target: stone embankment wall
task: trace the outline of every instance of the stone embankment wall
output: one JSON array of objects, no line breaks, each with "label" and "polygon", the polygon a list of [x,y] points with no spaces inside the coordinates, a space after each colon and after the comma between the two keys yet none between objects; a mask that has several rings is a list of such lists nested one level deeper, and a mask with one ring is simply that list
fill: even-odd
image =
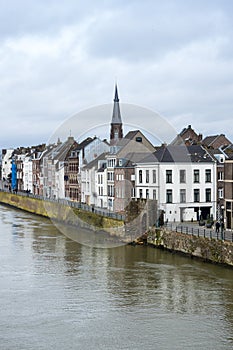
[{"label": "stone embankment wall", "polygon": [[233,267],[233,243],[225,241],[194,236],[162,229],[152,228],[148,233],[148,243],[158,247],[166,249],[170,251],[183,253],[191,257],[196,257],[210,262],[228,265]]},{"label": "stone embankment wall", "polygon": [[97,230],[103,230],[107,232],[111,235],[122,236],[124,235],[124,222],[122,221],[111,218],[98,215],[94,213],[82,210],[83,209],[72,208],[67,205],[62,204],[58,202],[46,201],[39,199],[6,192],[0,192],[0,202],[25,211],[38,215],[49,218],[53,221],[56,221],[70,225],[75,226]]}]

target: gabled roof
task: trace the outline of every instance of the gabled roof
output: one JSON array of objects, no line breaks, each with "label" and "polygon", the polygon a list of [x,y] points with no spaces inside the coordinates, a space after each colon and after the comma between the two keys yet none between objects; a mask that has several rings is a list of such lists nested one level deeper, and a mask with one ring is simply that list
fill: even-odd
[{"label": "gabled roof", "polygon": [[184,144],[191,145],[199,143],[202,139],[202,134],[197,134],[191,126],[192,125],[188,125],[188,127],[183,128],[183,129],[175,138],[170,144],[173,145],[180,145]]},{"label": "gabled roof", "polygon": [[220,134],[218,135],[213,135],[205,137],[202,142],[206,147],[213,147],[215,142],[216,142],[221,138],[225,139],[225,142],[221,145],[224,146],[231,144],[231,143],[226,137],[224,134]]},{"label": "gabled roof", "polygon": [[227,147],[223,148],[222,149],[224,153],[228,155],[229,154],[233,153],[233,144],[228,145]]},{"label": "gabled roof", "polygon": [[137,152],[131,152],[125,155],[124,158],[130,161],[131,161],[132,164],[138,163],[146,159],[150,159],[148,158],[153,157],[153,159],[155,159],[154,154],[155,153],[152,153],[148,151],[148,152],[139,153]]},{"label": "gabled roof", "polygon": [[155,152],[155,156],[158,160],[160,162],[193,162],[197,163],[202,162],[213,162],[213,158],[211,157],[209,153],[207,153],[205,149],[199,145],[193,145],[189,146],[168,146],[164,148],[162,148]]},{"label": "gabled roof", "polygon": [[85,170],[86,169],[90,169],[94,167],[97,167],[98,165],[98,161],[101,160],[105,160],[105,157],[107,153],[106,152],[101,154],[82,168]]},{"label": "gabled roof", "polygon": [[144,164],[151,163],[151,164],[159,162],[158,161],[158,159],[155,154],[156,154],[157,150],[156,152],[145,155],[145,157],[134,163],[140,164]]},{"label": "gabled roof", "polygon": [[208,136],[204,138],[202,142],[204,145],[209,147],[209,145],[210,147],[212,143],[217,139],[219,135],[211,135],[213,136]]},{"label": "gabled roof", "polygon": [[154,163],[158,162],[165,163],[174,163],[179,162],[177,163],[190,162],[194,163],[207,162],[214,162],[214,160],[208,152],[204,148],[199,145],[184,146],[176,146],[171,145],[162,147],[154,153],[149,155],[138,163]]},{"label": "gabled roof", "polygon": [[141,132],[140,130],[132,130],[134,131],[129,131],[125,136],[126,139],[132,140],[137,134],[138,132],[142,133]]},{"label": "gabled roof", "polygon": [[64,161],[67,157],[72,148],[76,145],[76,142],[73,137],[68,137],[68,139],[66,141],[62,143],[60,142],[56,145],[49,145],[44,155],[42,156],[47,156],[50,160]]},{"label": "gabled roof", "polygon": [[[112,154],[119,156],[121,155],[121,153],[125,151],[125,148],[127,152],[127,150],[126,146],[131,144],[136,135],[139,134],[140,137],[144,138],[145,142],[145,144],[140,142],[135,141],[135,147],[140,146],[141,150],[140,153],[145,153],[147,148],[150,147],[152,152],[156,149],[155,148],[143,133],[139,130],[132,130],[134,131],[129,131],[124,138],[118,140],[114,147],[116,151]],[[111,156],[111,153],[108,154]],[[149,153],[149,148],[148,151]],[[144,147],[144,151],[143,149]]]},{"label": "gabled roof", "polygon": [[75,149],[76,151],[84,149],[87,145],[91,143],[95,138],[88,137],[79,144],[78,145],[76,149]]}]

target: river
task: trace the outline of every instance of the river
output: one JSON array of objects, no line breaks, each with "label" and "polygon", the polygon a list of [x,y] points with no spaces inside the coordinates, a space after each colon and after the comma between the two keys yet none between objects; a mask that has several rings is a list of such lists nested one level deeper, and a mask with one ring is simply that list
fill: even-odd
[{"label": "river", "polygon": [[149,247],[135,246],[125,246],[101,249],[78,244],[63,235],[46,219],[0,205],[0,350],[7,350],[74,350],[109,350],[126,349],[139,350],[194,349],[217,350],[233,348],[233,270],[193,260]]}]

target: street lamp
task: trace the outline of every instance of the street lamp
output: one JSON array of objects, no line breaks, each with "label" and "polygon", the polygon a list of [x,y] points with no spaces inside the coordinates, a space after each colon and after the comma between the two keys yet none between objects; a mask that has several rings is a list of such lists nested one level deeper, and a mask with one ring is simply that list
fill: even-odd
[{"label": "street lamp", "polygon": [[224,207],[222,204],[221,209],[221,214],[220,221],[224,222]]}]

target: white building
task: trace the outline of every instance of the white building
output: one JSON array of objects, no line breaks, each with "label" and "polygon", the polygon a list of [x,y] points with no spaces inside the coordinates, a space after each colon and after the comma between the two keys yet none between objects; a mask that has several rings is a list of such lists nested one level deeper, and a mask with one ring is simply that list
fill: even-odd
[{"label": "white building", "polygon": [[55,179],[55,185],[54,194],[55,198],[65,199],[63,198],[65,198],[65,181],[64,183],[65,167],[64,162],[60,161],[61,162],[57,162],[56,166]]},{"label": "white building", "polygon": [[163,210],[165,220],[170,221],[182,221],[198,220],[201,218],[206,219],[212,215],[215,220],[216,214],[216,163],[210,155],[200,146],[167,146],[160,149],[151,156],[151,155],[136,165],[135,174],[136,198],[142,198],[157,199],[159,209]]},{"label": "white building", "polygon": [[98,169],[96,173],[97,193],[97,207],[103,208],[107,208],[108,204],[107,197],[107,166],[106,162],[104,163],[102,163],[102,165],[98,167]]},{"label": "white building", "polygon": [[[63,143],[59,141],[56,145],[48,145],[46,150],[43,155],[42,159],[41,174],[41,180],[43,180],[43,196],[46,197],[55,199],[60,198],[64,198],[65,195],[63,185],[61,185],[62,180],[64,183],[64,171],[63,169],[64,163],[73,146],[75,142],[73,137],[69,136],[67,140]],[[59,193],[61,196],[63,197],[59,197]]]},{"label": "white building", "polygon": [[102,154],[109,151],[109,145],[104,139],[103,142],[100,138],[96,137],[93,138],[89,137],[88,137],[88,138],[81,142],[76,149],[79,153],[78,158],[79,156],[79,172],[81,172],[82,167],[86,166],[88,164],[94,160]]},{"label": "white building", "polygon": [[2,178],[1,178],[4,182],[6,184],[8,178],[11,173],[12,159],[12,155],[14,151],[13,149],[3,149],[2,152]]},{"label": "white building", "polygon": [[82,168],[81,173],[81,201],[86,204],[95,206],[104,207],[105,200],[103,200],[104,194],[106,197],[106,178],[102,172],[101,175],[98,173],[99,169],[106,169],[106,165],[105,152],[97,158]]},{"label": "white building", "polygon": [[30,191],[30,193],[33,193],[33,174],[32,159],[31,155],[24,155],[22,161],[23,159],[23,170],[22,174],[23,186],[23,190],[26,191]]}]

